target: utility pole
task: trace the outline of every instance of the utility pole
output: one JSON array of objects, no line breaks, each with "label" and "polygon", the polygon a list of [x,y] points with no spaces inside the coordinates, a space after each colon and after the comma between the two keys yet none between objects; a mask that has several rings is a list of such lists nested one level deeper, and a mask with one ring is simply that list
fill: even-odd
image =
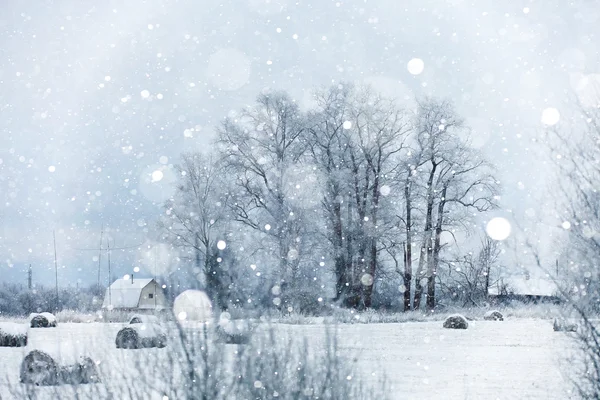
[{"label": "utility pole", "polygon": [[103,236],[103,222],[101,226],[100,241],[99,251],[98,262],[98,275],[97,279],[98,285],[98,290],[100,293],[100,289],[101,285],[100,283],[101,263],[102,246]]},{"label": "utility pole", "polygon": [[28,273],[28,289],[31,290],[32,288],[32,269],[31,264],[29,264]]},{"label": "utility pole", "polygon": [[153,272],[154,288],[154,296],[153,294],[154,302],[154,309],[156,312],[156,288],[157,284],[156,279],[156,273],[157,253],[157,248],[158,247],[154,246],[154,268]]},{"label": "utility pole", "polygon": [[56,242],[55,231],[53,231],[54,254],[55,277],[56,289],[56,311],[60,310],[59,309],[59,301],[58,280],[58,272],[57,261]]},{"label": "utility pole", "polygon": [[108,240],[107,243],[107,247],[108,267],[108,282],[109,302],[109,306],[113,305],[112,304],[111,291],[111,269],[110,250],[110,240]]}]

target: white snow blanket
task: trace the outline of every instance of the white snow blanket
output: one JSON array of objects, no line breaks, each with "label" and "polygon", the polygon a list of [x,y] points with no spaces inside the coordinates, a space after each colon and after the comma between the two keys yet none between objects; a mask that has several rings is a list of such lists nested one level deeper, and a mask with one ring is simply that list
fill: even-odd
[{"label": "white snow blanket", "polygon": [[27,335],[27,333],[28,325],[20,323],[10,322],[0,322],[0,332],[10,335],[16,336],[21,335]]}]

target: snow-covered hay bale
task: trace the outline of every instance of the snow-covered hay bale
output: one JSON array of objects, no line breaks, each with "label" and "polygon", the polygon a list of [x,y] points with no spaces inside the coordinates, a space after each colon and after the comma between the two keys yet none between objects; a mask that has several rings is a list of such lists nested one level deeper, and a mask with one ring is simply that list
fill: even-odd
[{"label": "snow-covered hay bale", "polygon": [[56,327],[57,325],[56,317],[52,314],[47,312],[41,313],[34,313],[29,316],[30,322],[30,326],[33,328],[39,328]]},{"label": "snow-covered hay bale", "polygon": [[117,334],[115,342],[117,348],[128,349],[136,349],[156,347],[161,348],[165,347],[167,343],[167,335],[159,325],[155,324],[135,323],[122,328]]},{"label": "snow-covered hay bale", "polygon": [[445,328],[452,329],[466,329],[468,328],[468,324],[467,319],[463,316],[459,314],[455,314],[447,317],[443,324],[444,329]]},{"label": "snow-covered hay bale", "polygon": [[131,317],[129,321],[129,324],[155,324],[159,325],[160,321],[158,317],[154,315],[153,315],[136,314]]},{"label": "snow-covered hay bale", "polygon": [[49,386],[63,384],[83,384],[100,382],[99,374],[96,364],[88,357],[80,357],[77,363],[71,364],[62,364],[45,352],[38,350],[33,350],[24,358],[21,364],[20,375],[20,379],[21,383],[38,385],[39,386]]},{"label": "snow-covered hay bale", "polygon": [[205,292],[197,290],[186,290],[175,298],[173,308],[175,316],[179,321],[186,321],[207,322],[212,320],[212,304]]},{"label": "snow-covered hay bale", "polygon": [[484,315],[484,320],[495,321],[504,321],[503,316],[499,311],[495,310],[493,310],[486,312]]},{"label": "snow-covered hay bale", "polygon": [[223,313],[216,327],[216,331],[218,340],[227,344],[244,344],[248,343],[252,335],[255,326],[247,320],[231,320],[227,313]]},{"label": "snow-covered hay bale", "polygon": [[564,319],[555,318],[553,322],[553,330],[555,331],[566,332],[576,332],[578,328],[578,324],[568,321]]},{"label": "snow-covered hay bale", "polygon": [[27,345],[27,326],[23,324],[12,323],[10,322],[6,322],[1,324],[0,325],[0,347],[23,347]]}]

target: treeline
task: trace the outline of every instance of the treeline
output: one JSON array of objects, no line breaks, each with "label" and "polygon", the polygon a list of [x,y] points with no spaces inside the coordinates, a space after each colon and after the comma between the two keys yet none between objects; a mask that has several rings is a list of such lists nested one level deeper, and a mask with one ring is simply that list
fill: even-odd
[{"label": "treeline", "polygon": [[[253,105],[223,120],[217,129],[217,138],[208,152],[184,154],[178,169],[179,182],[176,194],[168,201],[160,223],[164,240],[168,240],[188,257],[190,279],[206,289],[220,307],[254,301],[279,307],[307,309],[333,300],[341,306],[359,309],[392,306],[405,310],[435,307],[439,291],[452,298],[470,299],[486,297],[497,258],[495,245],[493,260],[479,260],[479,256],[460,254],[453,240],[462,235],[479,229],[473,224],[477,215],[494,208],[499,189],[492,167],[469,142],[469,129],[454,109],[450,101],[427,98],[418,101],[415,109],[405,109],[365,87],[342,84],[315,91],[313,109],[304,112],[286,92],[261,93]],[[484,254],[491,243],[484,241],[483,247],[474,251]],[[477,295],[465,294],[474,284]],[[472,271],[460,275],[461,266]]]},{"label": "treeline", "polygon": [[99,290],[97,286],[86,288],[59,288],[57,303],[56,289],[52,287],[39,286],[33,289],[29,289],[24,285],[4,283],[0,288],[0,315],[11,316],[21,316],[36,312],[53,312],[63,310],[76,310],[82,312],[90,312],[99,310],[102,303],[102,299],[104,294],[104,287]]}]

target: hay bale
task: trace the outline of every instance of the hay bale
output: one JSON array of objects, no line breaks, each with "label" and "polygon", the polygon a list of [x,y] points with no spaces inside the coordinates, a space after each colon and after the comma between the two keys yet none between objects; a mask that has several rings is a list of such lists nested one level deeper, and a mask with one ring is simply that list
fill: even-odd
[{"label": "hay bale", "polygon": [[54,385],[58,384],[58,373],[59,369],[57,363],[51,356],[44,352],[37,350],[33,350],[24,358],[21,364],[20,375],[20,379],[21,383],[40,385],[43,386]]},{"label": "hay bale", "polygon": [[96,383],[101,382],[96,364],[88,357],[80,357],[78,361],[73,364],[62,365],[47,353],[39,350],[33,350],[24,358],[21,364],[20,375],[20,379],[21,383],[32,384],[39,386],[50,386],[64,384],[79,384]]},{"label": "hay bale", "polygon": [[484,320],[497,321],[503,321],[503,316],[499,311],[495,310],[493,310],[486,312],[484,315]]},{"label": "hay bale", "polygon": [[553,330],[555,331],[568,332],[576,332],[578,328],[578,324],[576,323],[570,322],[565,319],[563,319],[555,318],[553,322]]},{"label": "hay bale", "polygon": [[130,318],[129,324],[155,324],[159,325],[160,321],[158,317],[153,315],[149,315],[138,314],[134,315]]},{"label": "hay bale", "polygon": [[150,348],[154,347],[161,348],[165,347],[167,343],[167,336],[163,329],[159,325],[155,324],[135,323],[122,328],[117,334],[115,341],[117,348],[128,349],[133,349]]},{"label": "hay bale", "polygon": [[56,317],[52,314],[47,312],[41,313],[32,313],[29,318],[30,320],[30,326],[33,328],[41,328],[56,327],[57,325]]},{"label": "hay bale", "polygon": [[217,339],[221,342],[228,344],[245,344],[249,342],[255,326],[246,320],[231,320],[227,318],[221,318],[216,328]]},{"label": "hay bale", "polygon": [[27,345],[27,325],[7,322],[0,324],[0,347],[23,347]]},{"label": "hay bale", "polygon": [[447,317],[443,324],[444,329],[445,328],[452,329],[466,329],[468,328],[468,324],[467,319],[463,316],[459,314],[455,314]]},{"label": "hay bale", "polygon": [[95,362],[90,357],[81,357],[78,363],[71,365],[67,365],[59,367],[59,382],[65,384],[79,384],[96,383],[100,382],[98,369]]}]

